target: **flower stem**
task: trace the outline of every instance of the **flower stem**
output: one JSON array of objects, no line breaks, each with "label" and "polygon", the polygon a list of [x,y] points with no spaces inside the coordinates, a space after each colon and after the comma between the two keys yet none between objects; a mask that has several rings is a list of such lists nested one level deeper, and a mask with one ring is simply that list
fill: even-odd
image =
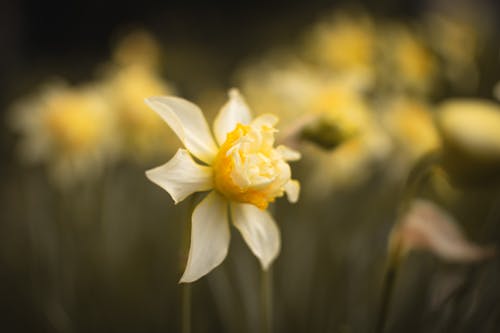
[{"label": "flower stem", "polygon": [[270,267],[268,270],[261,270],[261,319],[262,327],[261,329],[262,333],[271,333],[273,325],[272,319],[273,315],[272,307],[273,309],[273,301],[272,278],[272,272]]},{"label": "flower stem", "polygon": [[398,262],[391,260],[387,265],[384,274],[382,290],[382,294],[380,303],[375,332],[378,333],[383,333],[385,328],[392,296],[394,289],[397,274],[398,270]]},{"label": "flower stem", "polygon": [[182,333],[191,333],[191,285],[188,283],[186,283],[182,285]]}]

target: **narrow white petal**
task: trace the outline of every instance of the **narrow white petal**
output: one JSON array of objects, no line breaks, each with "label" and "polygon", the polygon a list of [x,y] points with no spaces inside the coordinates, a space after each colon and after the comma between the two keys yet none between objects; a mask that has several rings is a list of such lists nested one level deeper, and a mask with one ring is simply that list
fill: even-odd
[{"label": "narrow white petal", "polygon": [[296,180],[289,180],[284,186],[284,187],[288,200],[293,203],[296,203],[298,200],[300,192],[300,183]]},{"label": "narrow white petal", "polygon": [[162,118],[176,134],[180,139],[188,150],[195,156],[201,160],[209,164],[213,161],[218,150],[217,146],[214,141],[207,123],[201,110],[194,104],[182,98],[170,97],[152,97],[145,99],[146,104],[159,114]]},{"label": "narrow white petal", "polygon": [[492,256],[494,252],[493,248],[488,246],[481,246],[467,240],[462,230],[454,219],[439,207],[431,202],[424,200],[414,200],[411,205],[410,209],[404,217],[400,225],[397,226],[391,237],[392,244],[406,251],[417,249],[430,251],[445,260],[453,262],[472,262],[482,260]]},{"label": "narrow white petal", "polygon": [[221,145],[225,142],[227,134],[233,130],[240,123],[246,125],[252,120],[250,109],[237,89],[231,89],[229,93],[229,100],[222,108],[218,114],[214,122],[214,132],[217,142]]},{"label": "narrow white petal", "polygon": [[281,145],[277,147],[276,150],[280,153],[284,160],[289,161],[296,161],[300,159],[302,157],[301,156],[300,152],[297,151],[285,146]]},{"label": "narrow white petal", "polygon": [[264,270],[266,270],[277,256],[280,250],[281,243],[279,230],[273,218],[266,210],[262,210],[251,204],[243,204],[231,203],[231,215],[233,223],[240,232],[253,253],[259,260]]},{"label": "narrow white petal", "polygon": [[230,233],[229,229],[227,201],[219,194],[215,191],[211,191],[198,205],[195,209],[192,216],[191,240],[188,260],[186,268],[180,282],[192,282],[197,280],[208,273],[222,262],[225,258],[227,254],[230,240]]},{"label": "narrow white petal", "polygon": [[154,183],[166,190],[171,196],[176,203],[181,201],[194,192],[205,191],[209,190],[213,188],[213,168],[200,165],[195,162],[187,150],[183,149],[179,149],[172,159],[163,165],[150,170],[146,171],[146,176]]}]

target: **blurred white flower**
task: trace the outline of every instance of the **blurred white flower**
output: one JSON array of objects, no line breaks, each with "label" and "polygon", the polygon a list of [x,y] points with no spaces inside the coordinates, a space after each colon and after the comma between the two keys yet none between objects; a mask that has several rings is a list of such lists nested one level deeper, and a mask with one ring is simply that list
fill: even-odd
[{"label": "blurred white flower", "polygon": [[[240,232],[255,256],[259,259],[263,269],[267,269],[280,251],[280,235],[277,225],[266,209],[269,203],[286,194],[291,202],[297,201],[299,193],[299,183],[295,180],[291,180],[291,171],[287,161],[298,160],[301,154],[283,146],[274,147],[275,126],[278,120],[274,115],[266,114],[252,120],[250,110],[237,90],[231,90],[229,100],[220,111],[214,122],[213,129],[215,141],[200,108],[184,99],[173,97],[153,97],[146,99],[146,103],[158,113],[177,135],[187,149],[179,149],[173,158],[165,164],[146,172],[148,178],[168,192],[176,203],[181,201],[194,192],[211,191],[195,208],[192,217],[191,245],[186,269],[180,282],[192,282],[202,277],[221,263],[227,255],[230,237],[229,226],[229,215],[234,225]],[[204,163],[200,165],[193,157]]]}]

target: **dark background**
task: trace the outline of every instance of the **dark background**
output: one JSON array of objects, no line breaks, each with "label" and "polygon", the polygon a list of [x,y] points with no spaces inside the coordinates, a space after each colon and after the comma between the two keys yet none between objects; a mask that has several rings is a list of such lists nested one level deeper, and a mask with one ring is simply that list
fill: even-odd
[{"label": "dark background", "polygon": [[[135,2],[117,1],[2,1],[0,5],[0,67],[2,74],[2,102],[21,93],[48,74],[57,74],[75,80],[88,79],[97,64],[108,59],[112,40],[122,31],[136,27],[143,27],[151,31],[162,41],[172,57],[193,46],[204,51],[198,58],[223,58],[215,63],[224,78],[244,57],[264,51],[269,47],[293,41],[299,31],[330,10],[347,4],[351,7],[362,6],[374,14],[401,17],[417,15],[429,5],[427,1],[366,1],[360,4],[343,1],[211,1],[192,0],[161,1],[144,0]],[[171,68],[172,79],[181,78],[183,74]],[[194,67],[204,61],[194,58]],[[491,0],[498,7],[499,2]],[[208,71],[202,67],[199,71]]]}]

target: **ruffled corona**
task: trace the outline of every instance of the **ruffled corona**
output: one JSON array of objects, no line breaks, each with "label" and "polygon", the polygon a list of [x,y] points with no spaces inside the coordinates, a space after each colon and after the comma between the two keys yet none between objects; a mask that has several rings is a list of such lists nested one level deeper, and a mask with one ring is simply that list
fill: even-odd
[{"label": "ruffled corona", "polygon": [[217,155],[214,164],[214,180],[216,189],[229,199],[234,201],[252,204],[264,210],[277,197],[283,196],[285,184],[290,180],[290,168],[279,151],[273,148],[275,131],[273,124],[275,118],[262,116],[249,125],[238,124],[236,128],[228,134]]}]

